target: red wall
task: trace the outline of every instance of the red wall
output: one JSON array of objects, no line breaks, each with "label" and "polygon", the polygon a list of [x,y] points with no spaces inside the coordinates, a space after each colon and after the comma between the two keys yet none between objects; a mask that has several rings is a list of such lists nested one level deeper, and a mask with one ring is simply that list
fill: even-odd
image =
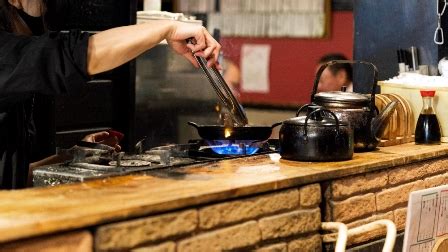
[{"label": "red wall", "polygon": [[223,49],[224,55],[239,64],[240,58],[240,52],[242,44],[271,44],[270,74],[270,93],[266,94],[252,93],[241,93],[241,99],[242,103],[249,104],[293,105],[301,104],[309,102],[310,94],[315,76],[315,70],[318,59],[324,54],[332,52],[340,52],[352,59],[353,47],[353,17],[352,12],[332,12],[330,34],[327,38],[319,39],[299,39],[283,38],[279,39],[253,38],[222,38],[221,42]]}]

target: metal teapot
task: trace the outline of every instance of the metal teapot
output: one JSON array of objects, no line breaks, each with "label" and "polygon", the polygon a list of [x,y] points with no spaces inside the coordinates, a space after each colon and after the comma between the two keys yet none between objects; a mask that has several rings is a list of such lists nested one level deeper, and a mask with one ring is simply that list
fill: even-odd
[{"label": "metal teapot", "polygon": [[[317,72],[311,96],[311,102],[318,105],[323,106],[334,113],[341,121],[349,122],[354,130],[354,148],[356,152],[365,151],[369,151],[375,149],[380,141],[390,117],[393,113],[397,103],[396,101],[389,103],[383,111],[379,112],[375,105],[375,94],[378,78],[378,71],[375,65],[369,62],[362,61],[340,60],[334,60],[322,65]],[[370,66],[373,70],[373,80],[371,94],[361,94],[352,92],[338,91],[323,92],[317,93],[318,84],[322,73],[326,67],[334,64],[365,64]]]},{"label": "metal teapot", "polygon": [[[279,133],[280,154],[283,159],[305,161],[335,161],[348,160],[352,158],[354,149],[353,142],[353,129],[349,127],[348,123],[338,120],[334,113],[320,106],[312,105],[309,104],[301,107],[297,113],[297,117],[292,118],[284,121]],[[299,116],[300,112],[307,108],[306,116]]]}]

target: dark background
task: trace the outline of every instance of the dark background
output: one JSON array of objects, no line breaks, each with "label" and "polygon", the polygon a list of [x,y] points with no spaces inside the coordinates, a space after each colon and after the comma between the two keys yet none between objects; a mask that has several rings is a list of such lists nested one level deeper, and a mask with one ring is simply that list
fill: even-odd
[{"label": "dark background", "polygon": [[[419,58],[420,64],[430,65],[437,68],[438,61],[443,57],[448,55],[448,51],[447,42],[441,46],[436,45],[433,40],[435,30],[437,26],[437,1],[427,1],[423,4],[418,0],[398,0],[394,1],[384,0],[358,0],[354,2],[354,23],[355,27],[354,42],[354,59],[370,61],[378,67],[380,80],[388,79],[398,74],[398,66],[396,50],[400,48],[406,49],[412,46],[416,46],[419,51]],[[442,17],[442,27],[444,27],[444,37],[447,38],[448,23],[447,12]],[[360,91],[365,92],[367,87],[362,87]]]}]

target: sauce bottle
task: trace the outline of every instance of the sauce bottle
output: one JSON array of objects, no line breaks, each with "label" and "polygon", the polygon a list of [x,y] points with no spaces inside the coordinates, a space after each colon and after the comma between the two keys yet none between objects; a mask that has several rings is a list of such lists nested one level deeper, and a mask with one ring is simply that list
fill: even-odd
[{"label": "sauce bottle", "polygon": [[440,144],[441,140],[441,132],[439,122],[436,115],[435,111],[433,107],[433,99],[435,94],[435,90],[422,90],[420,91],[423,101],[423,107],[419,116],[416,127],[415,132],[415,144]]}]

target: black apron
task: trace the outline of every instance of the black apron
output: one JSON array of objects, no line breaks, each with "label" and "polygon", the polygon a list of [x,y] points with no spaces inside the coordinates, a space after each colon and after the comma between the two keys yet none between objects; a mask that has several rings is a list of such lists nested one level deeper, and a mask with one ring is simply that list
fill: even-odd
[{"label": "black apron", "polygon": [[29,168],[29,157],[32,151],[33,141],[34,143],[35,130],[33,120],[33,113],[34,99],[30,98],[25,101],[8,107],[0,109],[0,189],[26,188]]}]

